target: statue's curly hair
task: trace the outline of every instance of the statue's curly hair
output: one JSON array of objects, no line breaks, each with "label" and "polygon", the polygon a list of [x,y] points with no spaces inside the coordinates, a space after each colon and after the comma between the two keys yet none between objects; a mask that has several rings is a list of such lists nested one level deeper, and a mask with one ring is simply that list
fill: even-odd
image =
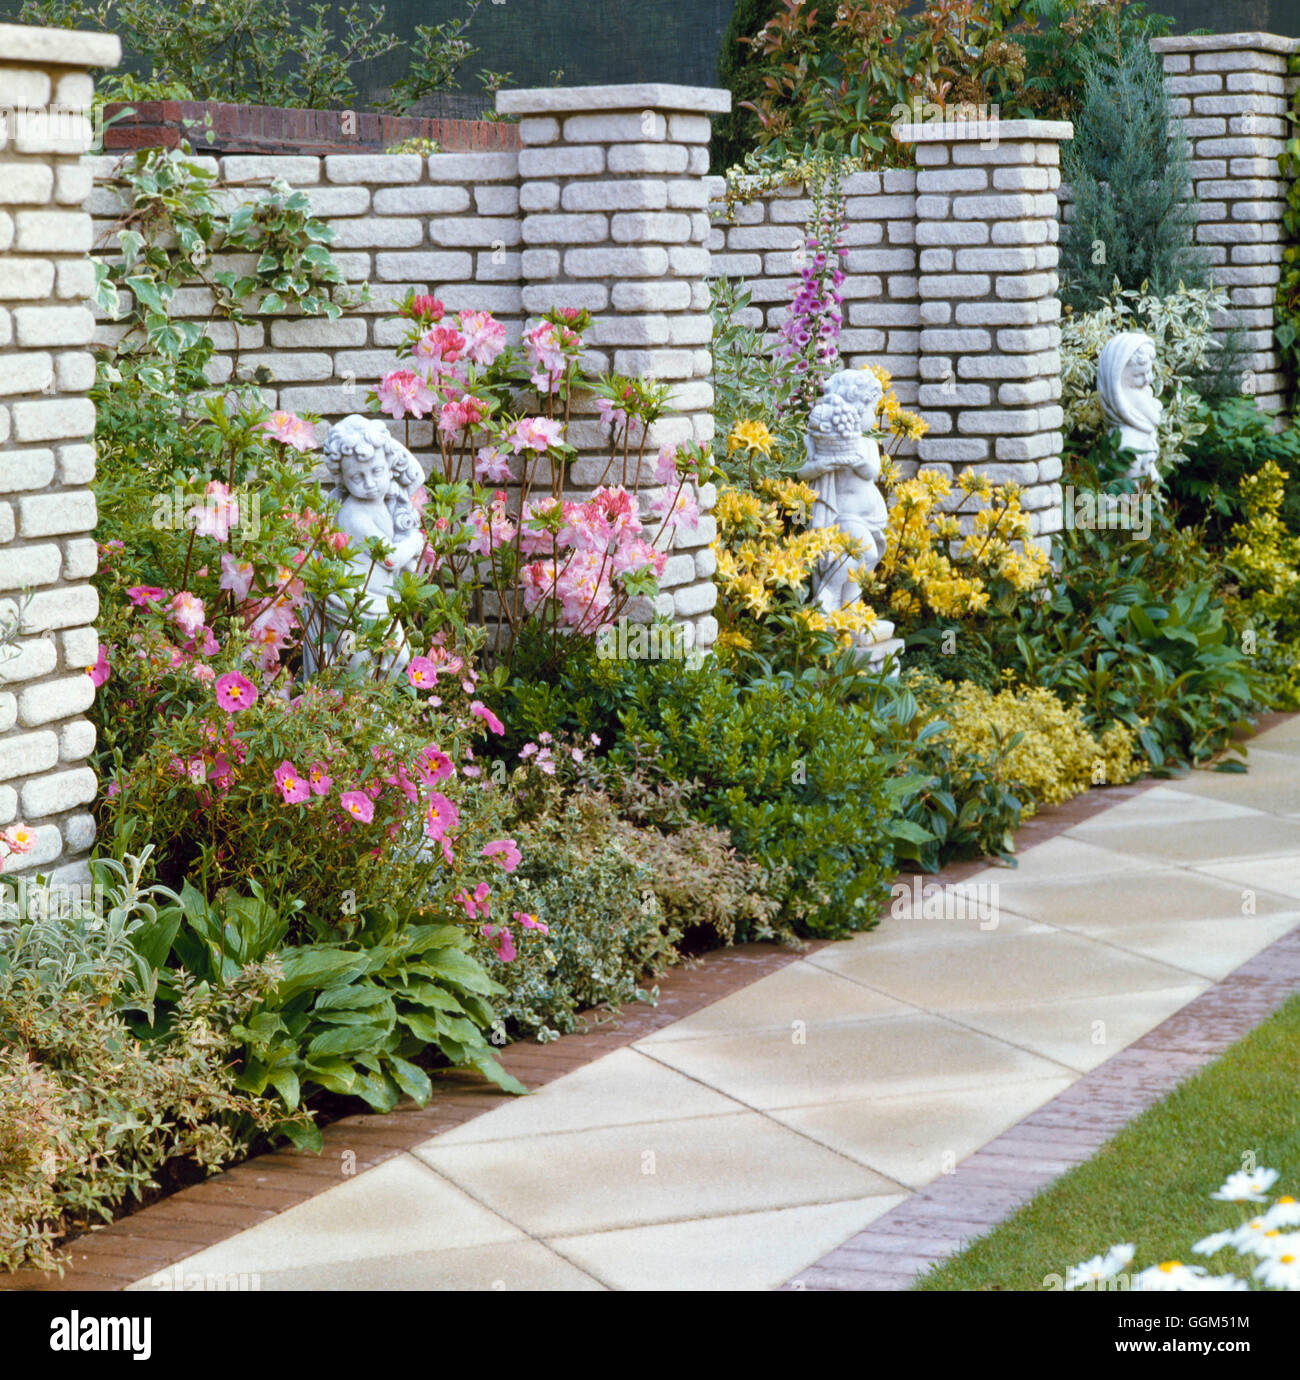
[{"label": "statue's curly hair", "polygon": [[411,502],[410,493],[424,482],[424,472],[417,459],[395,438],[380,419],[352,414],[330,428],[322,447],[323,461],[332,485],[330,497],[345,498],[347,493],[341,469],[345,460],[359,457],[367,460],[378,451],[383,455],[389,466],[391,482],[384,501],[392,517],[395,531],[413,531],[419,524],[418,514]]}]

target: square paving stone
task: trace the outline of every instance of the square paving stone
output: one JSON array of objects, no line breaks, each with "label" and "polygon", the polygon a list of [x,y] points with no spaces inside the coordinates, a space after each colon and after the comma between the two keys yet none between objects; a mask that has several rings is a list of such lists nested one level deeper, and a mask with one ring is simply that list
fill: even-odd
[{"label": "square paving stone", "polygon": [[[748,1110],[740,1104],[629,1048],[600,1058],[544,1086],[425,1142],[429,1146],[466,1144],[606,1126],[641,1123],[734,1113]],[[761,986],[772,979],[768,977],[753,986]]]},{"label": "square paving stone", "polygon": [[[1002,903],[1043,924],[1073,930],[1085,925],[1101,930],[1116,926],[1147,923],[1167,924],[1172,928],[1187,920],[1231,920],[1243,914],[1243,887],[1209,875],[1208,871],[1148,866],[1144,872],[1107,879],[1103,890],[1097,879],[1077,878],[1014,883],[1003,892]],[[1257,891],[1254,900],[1257,915],[1290,912],[1295,905],[1284,891]],[[1269,863],[1269,876],[1276,870],[1277,859]]]},{"label": "square paving stone", "polygon": [[437,1171],[528,1232],[536,1236],[575,1235],[598,1230],[898,1193],[899,1186],[753,1112],[453,1146],[432,1143],[414,1152]]},{"label": "square paving stone", "polygon": [[971,1006],[948,1013],[952,1019],[1082,1072],[1092,1069],[1133,1042],[1198,996],[1210,984],[1204,982],[1165,989],[1009,1006]]},{"label": "square paving stone", "polygon": [[984,1086],[1060,1076],[1060,1066],[926,1013],[815,1027],[801,1032],[756,1032],[659,1043],[648,1047],[658,1059],[750,1105],[764,1109],[815,1104],[832,1100],[917,1093],[929,1090]]},{"label": "square paving stone", "polygon": [[1300,715],[1293,715],[1289,718],[1260,734],[1249,742],[1249,752],[1253,756],[1257,749],[1269,751],[1300,753]]},{"label": "square paving stone", "polygon": [[[1205,920],[1182,919],[1175,922],[1156,917],[1145,920],[1129,921],[1101,918],[1071,926],[1073,930],[1209,979],[1220,980],[1300,923],[1300,913],[1292,911],[1268,912],[1259,915],[1237,915]],[[1271,896],[1267,897],[1272,904],[1278,904]]]},{"label": "square paving stone", "polygon": [[1092,833],[1104,835],[1115,829],[1172,823],[1176,824],[1256,815],[1260,813],[1240,804],[1163,785],[1149,788],[1134,798],[1123,801],[1070,828],[1067,837],[1094,843],[1124,852],[1124,839],[1092,839]]},{"label": "square paving stone", "polygon": [[1122,830],[1081,826],[1071,832],[1071,836],[1095,842],[1115,838],[1114,847],[1123,847],[1126,853],[1165,863],[1196,865],[1218,860],[1255,856],[1300,854],[1300,821],[1254,811],[1229,817],[1144,823],[1132,819]]},{"label": "square paving stone", "polygon": [[266,1272],[259,1277],[262,1291],[386,1291],[390,1290],[447,1291],[565,1291],[604,1292],[602,1283],[547,1247],[526,1237],[509,1243],[384,1256]]},{"label": "square paving stone", "polygon": [[837,970],[924,1010],[942,1013],[971,1004],[1009,1006],[1038,1001],[1048,995],[1058,999],[1159,989],[1186,984],[1189,975],[1174,968],[1056,928],[1028,934],[989,934],[983,942],[937,948],[921,953],[873,952],[840,959]]},{"label": "square paving stone", "polygon": [[1226,801],[1280,816],[1300,815],[1300,773],[1296,770],[1294,753],[1258,748],[1251,745],[1247,762],[1249,770],[1245,774],[1198,770],[1170,782],[1169,789]]},{"label": "square paving stone", "polygon": [[522,1233],[410,1155],[401,1155],[180,1262],[188,1275],[266,1272],[457,1247],[493,1244],[522,1239]]},{"label": "square paving stone", "polygon": [[1051,879],[1076,876],[1091,876],[1139,870],[1147,864],[1143,861],[1126,855],[1119,840],[1104,845],[1099,842],[1086,842],[1061,834],[1029,848],[1018,857],[1016,867],[992,866],[976,874],[970,881],[986,882]]},{"label": "square paving stone", "polygon": [[792,1030],[795,1022],[819,1026],[845,1020],[856,1021],[908,1011],[906,1005],[807,961],[798,961],[644,1038],[639,1044],[647,1047],[670,1041],[718,1033],[738,1033],[744,1031]]},{"label": "square paving stone", "polygon": [[1250,893],[1254,900],[1257,911],[1263,911],[1264,892],[1295,898],[1300,896],[1300,850],[1291,856],[1243,859],[1203,864],[1197,871],[1235,883],[1239,897],[1243,892]]},{"label": "square paving stone", "polygon": [[772,1290],[863,1229],[883,1213],[904,1200],[905,1195],[890,1195],[826,1204],[671,1223],[576,1236],[551,1237],[547,1244],[613,1289],[706,1292]]},{"label": "square paving stone", "polygon": [[771,1116],[794,1129],[911,1188],[919,1188],[940,1176],[1072,1084],[1072,1077],[1065,1076],[947,1091],[934,1090],[912,1096],[860,1098],[771,1111]]}]

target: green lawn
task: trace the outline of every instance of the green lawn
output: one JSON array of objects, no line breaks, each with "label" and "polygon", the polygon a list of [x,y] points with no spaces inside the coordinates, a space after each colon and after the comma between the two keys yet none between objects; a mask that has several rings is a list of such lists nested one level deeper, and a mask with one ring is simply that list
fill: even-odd
[{"label": "green lawn", "polygon": [[1281,1175],[1268,1196],[1300,1195],[1300,998],[1297,994],[1264,1023],[1124,1129],[1087,1162],[1070,1171],[995,1230],[925,1276],[915,1287],[924,1290],[1042,1290],[1047,1275],[1064,1275],[1068,1268],[1125,1241],[1136,1245],[1132,1273],[1170,1258],[1247,1278],[1254,1261],[1230,1248],[1209,1259],[1192,1254],[1191,1244],[1213,1231],[1235,1227],[1251,1216],[1246,1207],[1213,1201],[1208,1196],[1233,1172],[1253,1166],[1243,1160],[1253,1150],[1255,1166],[1277,1169]]}]

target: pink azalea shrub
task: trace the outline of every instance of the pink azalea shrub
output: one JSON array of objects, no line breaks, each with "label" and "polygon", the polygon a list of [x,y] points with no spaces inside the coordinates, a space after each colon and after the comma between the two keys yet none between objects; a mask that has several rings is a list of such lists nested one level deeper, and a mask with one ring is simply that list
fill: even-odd
[{"label": "pink azalea shrub", "polygon": [[[420,512],[427,543],[420,568],[445,596],[453,591],[467,610],[488,595],[507,632],[506,647],[528,626],[557,642],[560,633],[593,636],[613,623],[635,595],[654,597],[676,529],[694,529],[699,519],[697,487],[709,466],[696,446],[661,446],[653,460],[648,454],[650,427],[663,411],[667,389],[643,381],[619,377],[589,378],[580,367],[588,313],[573,310],[552,312],[523,331],[521,349],[508,346],[505,327],[483,311],[445,312],[435,299],[409,297],[400,314],[410,325],[398,352],[399,366],[383,377],[372,399],[385,415],[404,420],[434,420],[436,481]],[[598,417],[609,427],[609,453],[603,473],[588,499],[565,496],[565,472],[576,453],[567,439],[574,403],[580,389],[593,395]],[[651,474],[660,491],[652,498],[640,491]]]}]

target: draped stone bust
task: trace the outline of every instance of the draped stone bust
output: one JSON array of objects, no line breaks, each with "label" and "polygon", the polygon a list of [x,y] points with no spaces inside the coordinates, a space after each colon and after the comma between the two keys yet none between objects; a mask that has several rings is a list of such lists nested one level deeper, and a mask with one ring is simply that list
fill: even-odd
[{"label": "draped stone bust", "polygon": [[1155,342],[1143,332],[1122,332],[1108,341],[1098,359],[1097,386],[1103,416],[1109,429],[1119,429],[1121,447],[1133,451],[1135,457],[1126,477],[1139,480],[1155,479],[1158,454],[1157,429],[1164,409],[1154,393]]}]

